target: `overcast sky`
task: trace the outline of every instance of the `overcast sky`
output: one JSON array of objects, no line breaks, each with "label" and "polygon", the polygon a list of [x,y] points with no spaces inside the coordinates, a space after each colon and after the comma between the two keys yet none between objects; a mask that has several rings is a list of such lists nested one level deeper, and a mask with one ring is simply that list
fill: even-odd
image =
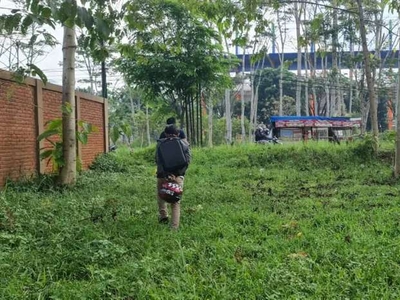
[{"label": "overcast sky", "polygon": [[[54,36],[59,42],[59,44],[53,48],[46,47],[46,55],[36,60],[35,64],[44,71],[50,83],[62,84],[62,67],[59,65],[62,60],[62,48],[61,46],[63,34],[63,30],[59,25],[55,30],[49,27],[45,29]],[[288,24],[288,33],[287,42],[285,48],[285,52],[296,52],[294,24]],[[16,7],[11,0],[0,0],[0,14],[9,13],[11,9]],[[83,68],[77,68],[76,73],[76,79],[78,80],[88,78],[87,71]],[[8,67],[8,56],[4,53],[0,58],[0,69]],[[394,23],[398,19],[394,15],[388,13],[385,21],[392,19]],[[118,78],[114,75],[110,75],[108,79],[110,81],[114,81]],[[243,49],[237,49],[231,48],[232,52],[238,51],[238,53],[243,53]],[[6,40],[4,37],[0,36],[0,43],[4,44]],[[27,41],[29,38],[20,37],[21,41]],[[119,0],[119,4],[120,6],[124,0]],[[272,46],[269,45],[270,52],[272,52]],[[13,40],[18,37],[13,36]],[[78,86],[83,84],[77,83]],[[398,40],[394,40],[395,43]]]}]

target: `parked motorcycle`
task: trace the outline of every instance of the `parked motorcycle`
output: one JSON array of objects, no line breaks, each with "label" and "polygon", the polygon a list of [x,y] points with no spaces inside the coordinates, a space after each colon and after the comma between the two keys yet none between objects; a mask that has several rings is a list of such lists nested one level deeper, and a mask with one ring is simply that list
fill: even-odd
[{"label": "parked motorcycle", "polygon": [[273,137],[269,137],[266,139],[260,140],[255,143],[264,144],[283,144],[281,140],[280,140],[275,136]]},{"label": "parked motorcycle", "polygon": [[110,145],[109,148],[109,152],[113,152],[116,151],[117,147],[116,145]]}]

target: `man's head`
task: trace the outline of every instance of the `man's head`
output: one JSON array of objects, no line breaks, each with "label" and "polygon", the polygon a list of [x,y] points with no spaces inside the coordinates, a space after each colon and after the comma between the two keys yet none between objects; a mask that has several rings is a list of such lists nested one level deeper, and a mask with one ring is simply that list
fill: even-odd
[{"label": "man's head", "polygon": [[164,131],[167,136],[178,136],[179,134],[179,132],[177,128],[174,124],[172,124],[167,126],[166,126]]},{"label": "man's head", "polygon": [[168,118],[166,122],[167,124],[168,125],[172,125],[176,124],[176,119],[173,117],[169,117],[171,118]]}]

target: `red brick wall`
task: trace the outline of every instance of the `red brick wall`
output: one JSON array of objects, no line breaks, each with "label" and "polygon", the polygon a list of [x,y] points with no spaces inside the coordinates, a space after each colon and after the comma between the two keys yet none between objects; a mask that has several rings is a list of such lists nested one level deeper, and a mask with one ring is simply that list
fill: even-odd
[{"label": "red brick wall", "polygon": [[[44,129],[47,129],[46,123],[54,119],[62,117],[61,104],[62,106],[62,94],[59,92],[48,90],[43,89],[43,113]],[[51,173],[53,168],[52,164],[47,160],[45,162],[45,173]],[[51,147],[51,144],[45,140],[44,147]],[[53,137],[49,139],[53,141],[57,141],[57,138]]]},{"label": "red brick wall", "polygon": [[62,94],[58,92],[54,91],[48,90],[43,89],[43,115],[44,123],[45,123],[56,118],[60,118],[62,117],[61,110],[62,98]]},{"label": "red brick wall", "polygon": [[[16,179],[26,176],[31,176],[40,172],[51,172],[53,166],[40,164],[39,165],[37,136],[47,127],[42,128],[41,124],[53,119],[61,117],[61,87],[50,84],[43,88],[40,83],[37,87],[34,79],[28,78],[25,84],[13,83],[11,73],[0,71],[0,186],[4,185],[7,178]],[[81,147],[80,154],[83,164],[83,168],[87,168],[98,154],[104,152],[106,147],[107,134],[105,130],[107,122],[105,112],[107,103],[101,98],[77,92],[80,105],[78,109],[81,120],[91,123],[96,126],[97,131],[89,135],[88,144]],[[48,146],[49,142],[45,142],[43,146]],[[35,102],[35,97],[40,99]],[[34,103],[40,103],[39,107]]]},{"label": "red brick wall", "polygon": [[35,116],[34,87],[26,85],[21,85],[8,81],[0,79],[0,186],[4,185],[6,178],[14,179],[24,176],[30,176],[35,173],[37,166],[36,135]]},{"label": "red brick wall", "polygon": [[81,146],[82,152],[81,158],[83,167],[87,168],[98,154],[104,152],[105,147],[104,128],[103,115],[104,117],[104,106],[102,103],[91,101],[81,98],[80,101],[81,116],[81,120],[90,123],[96,127],[96,131],[90,134],[88,138],[88,143]]}]

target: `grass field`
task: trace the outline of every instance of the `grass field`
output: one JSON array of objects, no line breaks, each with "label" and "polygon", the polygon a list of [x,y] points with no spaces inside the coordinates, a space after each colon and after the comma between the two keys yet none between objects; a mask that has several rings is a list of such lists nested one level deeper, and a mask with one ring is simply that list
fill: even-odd
[{"label": "grass field", "polygon": [[400,184],[391,179],[392,149],[385,146],[376,159],[367,144],[340,145],[311,144],[265,146],[255,145],[193,149],[193,162],[186,177],[180,230],[175,232],[157,222],[153,156],[154,149],[139,150],[132,154],[125,150],[99,159],[92,170],[81,175],[76,188],[64,190],[51,189],[50,179],[44,178],[34,183],[9,184],[0,194],[0,299],[297,299],[400,299]]}]

